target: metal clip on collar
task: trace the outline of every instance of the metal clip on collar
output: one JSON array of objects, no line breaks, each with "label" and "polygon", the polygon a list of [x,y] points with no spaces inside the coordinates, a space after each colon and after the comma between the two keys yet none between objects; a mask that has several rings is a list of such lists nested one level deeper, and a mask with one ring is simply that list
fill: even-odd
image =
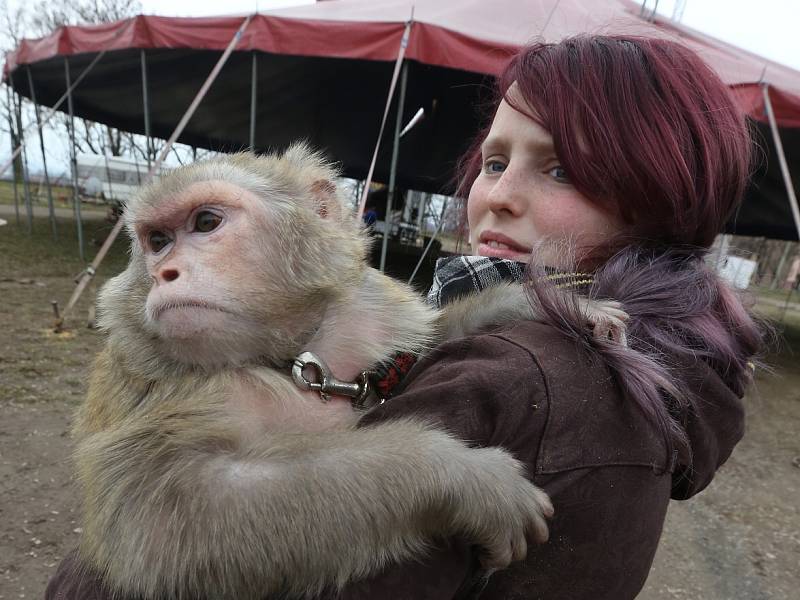
[{"label": "metal clip on collar", "polygon": [[[349,397],[354,408],[363,408],[365,400],[369,393],[369,384],[366,371],[361,372],[354,382],[343,382],[333,377],[326,363],[310,352],[302,352],[294,359],[292,369],[292,379],[299,388],[306,391],[318,391],[323,402],[327,402],[330,395]],[[306,367],[312,367],[316,373],[316,381],[310,381],[304,376],[303,372]]]}]

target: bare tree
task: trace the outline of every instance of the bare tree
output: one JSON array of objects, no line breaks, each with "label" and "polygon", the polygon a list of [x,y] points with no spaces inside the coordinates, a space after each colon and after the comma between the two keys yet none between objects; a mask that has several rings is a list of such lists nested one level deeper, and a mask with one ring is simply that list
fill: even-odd
[{"label": "bare tree", "polygon": [[[62,26],[105,23],[128,18],[141,12],[141,3],[137,0],[38,0],[29,3],[21,2],[12,7],[7,0],[0,0],[0,19],[3,25],[0,34],[0,42],[6,51],[18,46],[23,38],[33,38],[46,36]],[[78,151],[116,156],[132,153],[144,156],[143,145],[135,135],[95,122],[79,119],[75,128],[75,140]],[[64,116],[59,123],[53,123],[52,127],[57,129],[63,127],[66,131],[68,117]],[[1,93],[0,100],[3,109],[7,111],[7,94]],[[12,139],[16,144],[18,135],[12,131]],[[0,127],[7,129],[9,125],[2,123]]]}]

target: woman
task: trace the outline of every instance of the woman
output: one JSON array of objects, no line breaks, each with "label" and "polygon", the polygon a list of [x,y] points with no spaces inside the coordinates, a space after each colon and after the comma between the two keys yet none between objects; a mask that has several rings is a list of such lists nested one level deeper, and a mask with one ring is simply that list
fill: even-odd
[{"label": "woman", "polygon": [[[762,345],[759,330],[739,301],[704,262],[709,246],[740,203],[749,173],[751,144],[745,119],[723,83],[695,54],[675,42],[652,39],[589,36],[527,47],[513,59],[500,78],[494,119],[464,161],[463,191],[469,190],[467,206],[470,245],[474,254],[510,261],[534,262],[563,269],[570,264],[558,250],[569,243],[582,275],[552,279],[600,298],[618,299],[629,314],[628,348],[587,337],[570,297],[533,277],[532,298],[548,316],[548,323],[519,323],[504,330],[444,344],[411,371],[400,394],[366,417],[369,422],[413,413],[433,417],[455,434],[481,445],[502,445],[525,463],[534,481],[550,494],[555,510],[548,543],[530,549],[527,559],[483,581],[470,580],[468,562],[451,551],[437,555],[426,570],[409,564],[407,578],[389,570],[387,585],[372,582],[373,598],[476,597],[486,600],[523,598],[617,600],[635,597],[644,584],[655,553],[669,499],[685,499],[705,488],[743,434],[742,396],[752,376],[752,359]],[[465,280],[450,263],[437,271],[438,299],[446,303],[448,282]],[[416,593],[427,580],[439,584],[448,573],[452,591],[435,596]],[[465,271],[475,273],[475,260],[457,259]]]},{"label": "woman", "polygon": [[[393,566],[380,576],[349,586],[339,597],[400,599],[476,597],[487,600],[520,598],[633,599],[643,585],[653,559],[669,498],[688,498],[705,487],[743,434],[742,396],[751,377],[749,362],[760,346],[759,331],[739,302],[704,264],[706,251],[740,201],[749,173],[750,142],[745,120],[723,84],[698,57],[676,43],[663,40],[593,36],[528,47],[513,59],[500,79],[493,120],[464,161],[463,191],[469,190],[467,208],[471,244],[478,266],[513,274],[518,261],[564,270],[571,264],[557,249],[568,244],[582,274],[531,280],[531,296],[548,317],[546,323],[519,323],[503,330],[443,344],[412,369],[400,393],[364,418],[364,424],[419,413],[478,445],[501,445],[525,463],[532,479],[549,493],[556,508],[548,543],[530,549],[526,560],[485,578],[469,549],[455,545],[432,553],[424,563]],[[570,291],[577,289],[594,297],[619,300],[629,314],[628,347],[587,336]],[[459,291],[459,264],[473,274],[476,260],[455,261],[440,270],[435,298],[442,304]],[[104,597],[98,587],[82,591],[85,597]]]}]

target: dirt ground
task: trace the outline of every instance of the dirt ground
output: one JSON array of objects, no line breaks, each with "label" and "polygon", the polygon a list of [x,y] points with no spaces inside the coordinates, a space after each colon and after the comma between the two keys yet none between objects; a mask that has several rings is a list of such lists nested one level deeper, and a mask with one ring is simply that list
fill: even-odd
[{"label": "dirt ground", "polygon": [[[51,333],[52,313],[50,301],[56,299],[63,308],[74,287],[72,278],[80,270],[72,223],[59,221],[59,242],[52,242],[46,220],[37,218],[31,238],[7,216],[10,224],[0,227],[0,599],[41,598],[47,581],[60,558],[77,543],[80,532],[76,491],[72,480],[70,426],[71,415],[85,393],[88,368],[102,341],[100,335],[84,326],[93,294],[89,289],[74,312],[69,332],[59,335]],[[710,487],[691,501],[672,504],[662,540],[649,581],[640,598],[647,600],[688,599],[717,600],[786,600],[800,597],[800,412],[800,363],[787,345],[771,358],[776,374],[759,373],[756,389],[748,396],[749,418],[748,433]],[[117,244],[98,274],[98,284],[122,267],[125,259],[122,244]],[[93,239],[101,240],[109,226],[100,220],[87,224],[88,256],[94,255]],[[790,345],[800,351],[800,314],[788,314]]]}]

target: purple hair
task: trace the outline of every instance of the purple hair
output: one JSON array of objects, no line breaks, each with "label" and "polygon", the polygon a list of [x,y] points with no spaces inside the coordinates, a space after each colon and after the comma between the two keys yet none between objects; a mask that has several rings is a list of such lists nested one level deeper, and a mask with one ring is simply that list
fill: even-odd
[{"label": "purple hair", "polygon": [[677,248],[661,251],[643,247],[628,246],[607,260],[594,274],[594,282],[587,293],[590,299],[619,301],[629,316],[627,327],[628,346],[587,335],[586,319],[581,313],[574,294],[564,293],[543,279],[532,276],[527,279],[532,303],[548,323],[601,355],[618,382],[626,398],[636,404],[663,435],[669,453],[678,448],[689,450],[683,424],[695,391],[687,379],[686,368],[701,359],[710,366],[733,392],[741,397],[752,380],[753,362],[763,348],[763,326],[750,315],[738,297],[705,261],[702,252]]}]

